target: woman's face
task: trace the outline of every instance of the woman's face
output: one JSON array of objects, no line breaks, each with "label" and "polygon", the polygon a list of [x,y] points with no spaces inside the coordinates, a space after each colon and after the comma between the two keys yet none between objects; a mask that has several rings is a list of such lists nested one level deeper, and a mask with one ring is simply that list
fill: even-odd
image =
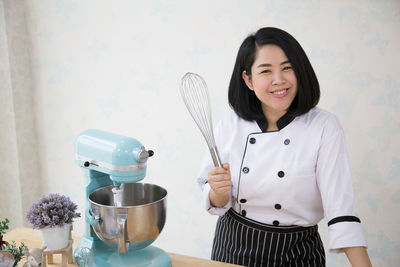
[{"label": "woman's face", "polygon": [[261,102],[263,112],[267,117],[271,115],[280,117],[286,113],[297,93],[297,80],[293,69],[285,53],[279,46],[267,44],[262,46],[257,49],[254,63],[251,68],[251,75],[246,75],[246,72],[243,72],[242,76],[250,90],[254,91],[257,97]]}]

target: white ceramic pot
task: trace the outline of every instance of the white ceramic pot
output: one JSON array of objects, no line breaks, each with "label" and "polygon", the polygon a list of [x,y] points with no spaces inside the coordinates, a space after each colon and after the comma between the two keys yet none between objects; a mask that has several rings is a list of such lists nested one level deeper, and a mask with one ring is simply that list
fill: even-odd
[{"label": "white ceramic pot", "polygon": [[57,226],[53,228],[48,227],[40,229],[41,236],[43,244],[48,248],[45,249],[50,250],[58,250],[67,247],[69,239],[69,235],[71,224],[67,224],[62,227],[57,227]]}]

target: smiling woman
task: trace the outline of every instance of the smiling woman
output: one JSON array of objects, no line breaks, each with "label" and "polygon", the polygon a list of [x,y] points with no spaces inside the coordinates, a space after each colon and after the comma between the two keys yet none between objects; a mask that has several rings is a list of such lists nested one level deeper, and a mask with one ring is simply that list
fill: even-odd
[{"label": "smiling woman", "polygon": [[276,45],[264,45],[257,48],[256,55],[256,59],[251,68],[251,74],[247,75],[246,70],[243,71],[243,79],[249,89],[253,91],[257,97],[261,102],[261,107],[269,125],[268,131],[277,130],[276,121],[286,113],[297,94],[297,79],[290,62],[282,49]]},{"label": "smiling woman", "polygon": [[345,252],[353,266],[371,266],[366,249],[366,242],[360,221],[355,212],[352,183],[342,128],[334,115],[316,107],[320,94],[318,81],[311,65],[299,43],[288,32],[275,28],[263,28],[245,39],[239,50],[229,88],[229,102],[233,110],[216,128],[216,141],[222,160],[227,160],[223,167],[214,167],[209,156],[205,156],[198,181],[205,197],[206,211],[219,217],[216,228],[211,259],[249,266],[325,266],[325,251],[316,226],[325,215],[328,222],[330,239],[329,248],[331,252]]}]

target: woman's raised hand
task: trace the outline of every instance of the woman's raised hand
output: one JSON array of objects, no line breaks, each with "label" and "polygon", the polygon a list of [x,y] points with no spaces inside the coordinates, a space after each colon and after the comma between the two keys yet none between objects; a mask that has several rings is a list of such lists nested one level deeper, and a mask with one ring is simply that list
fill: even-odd
[{"label": "woman's raised hand", "polygon": [[211,205],[216,207],[220,207],[224,206],[228,203],[230,195],[232,183],[229,164],[223,164],[223,167],[216,167],[211,170],[208,174],[208,183],[211,188],[209,196]]}]

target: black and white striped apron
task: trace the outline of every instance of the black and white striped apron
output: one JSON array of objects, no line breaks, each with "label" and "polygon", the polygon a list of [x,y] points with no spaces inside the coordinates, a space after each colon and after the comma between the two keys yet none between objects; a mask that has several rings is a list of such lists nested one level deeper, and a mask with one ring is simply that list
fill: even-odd
[{"label": "black and white striped apron", "polygon": [[213,243],[212,254],[212,260],[214,260],[246,266],[271,266],[276,267],[280,266],[325,267],[325,255],[323,245],[319,235],[317,225],[309,227],[291,226],[276,226],[260,223],[245,217],[231,209],[218,219]]}]

